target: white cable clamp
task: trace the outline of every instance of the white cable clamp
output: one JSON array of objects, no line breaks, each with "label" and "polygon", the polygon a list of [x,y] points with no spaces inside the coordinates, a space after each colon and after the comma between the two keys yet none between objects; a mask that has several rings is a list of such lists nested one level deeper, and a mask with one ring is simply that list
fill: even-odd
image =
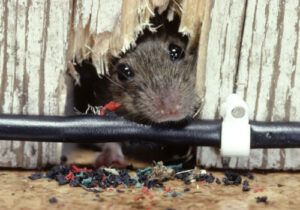
[{"label": "white cable clamp", "polygon": [[221,109],[221,115],[223,118],[221,133],[221,156],[249,156],[250,152],[250,131],[249,118],[248,107],[246,103],[239,95],[235,94],[231,94],[226,100],[226,102],[222,104]]}]

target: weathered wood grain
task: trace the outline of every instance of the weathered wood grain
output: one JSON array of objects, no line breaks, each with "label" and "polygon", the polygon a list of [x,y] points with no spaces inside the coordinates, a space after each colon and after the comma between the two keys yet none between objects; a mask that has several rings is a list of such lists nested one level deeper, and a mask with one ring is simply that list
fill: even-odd
[{"label": "weathered wood grain", "polygon": [[[235,85],[232,81],[230,74],[223,78],[218,75],[224,75],[228,69],[216,69],[215,63],[213,66],[206,66],[206,84],[213,84],[222,91],[206,88],[205,104],[209,104],[213,107],[203,108],[203,117],[213,118],[218,116],[218,108],[220,104],[216,100],[222,102],[229,93],[234,91],[244,97],[249,106],[250,119],[261,121],[300,121],[299,108],[300,103],[299,74],[299,30],[300,10],[298,1],[289,0],[283,1],[277,0],[265,1],[247,1],[246,8],[246,12],[244,16],[245,23],[241,26],[243,31],[237,37],[241,42],[241,49],[232,60],[233,67],[229,66],[230,72],[235,72],[237,77]],[[222,167],[225,165],[234,168],[239,168],[286,169],[300,169],[300,149],[256,149],[251,151],[250,158],[230,158],[223,161],[223,165],[218,154],[210,149],[203,156],[203,149],[198,149],[198,163],[207,166]],[[229,52],[219,53],[218,49],[223,48],[222,43],[218,43],[225,35],[219,32],[213,36],[208,41],[208,47],[210,42],[218,42],[213,48],[218,52],[213,56],[207,55],[207,63],[212,62],[218,62],[220,54],[224,57],[231,57]],[[215,79],[208,71],[215,72],[217,76]],[[219,94],[219,98],[211,100],[209,98]],[[235,25],[235,22],[229,22],[230,25]],[[212,10],[211,14],[212,18],[215,16]],[[214,26],[208,32],[212,33]],[[243,14],[239,18],[243,21]],[[228,23],[225,19],[223,24]],[[227,45],[223,45],[226,49]]]},{"label": "weathered wood grain", "polygon": [[[197,87],[200,94],[204,91],[203,105],[201,118],[206,119],[212,119],[219,118],[219,108],[229,94],[233,92],[238,66],[238,60],[240,48],[241,37],[245,12],[246,1],[238,1],[233,0],[229,1],[211,1],[209,7],[205,12],[211,14],[204,19],[203,28],[201,34],[205,34],[206,45],[203,50],[201,45],[199,45],[198,72],[197,78],[200,78],[203,84],[197,84]],[[199,147],[198,152],[197,163],[209,167],[222,167],[222,161],[217,149],[206,147]],[[201,39],[199,43],[203,43]],[[205,77],[203,79],[203,71]]]},{"label": "weathered wood grain", "polygon": [[[196,8],[191,6],[195,1],[184,0],[180,1],[156,0],[137,1],[127,0],[84,0],[64,0],[31,1],[25,0],[2,0],[0,6],[0,37],[0,113],[51,115],[61,115],[66,113],[67,107],[71,105],[71,95],[68,91],[72,86],[66,74],[67,63],[76,57],[80,60],[92,56],[99,73],[105,73],[105,57],[107,53],[116,54],[127,49],[134,44],[134,40],[144,27],[149,27],[149,18],[153,15],[154,7],[159,7],[160,12],[164,11],[169,3],[173,10],[184,16],[180,29],[192,38],[197,36],[202,25],[198,55],[197,91],[203,98],[203,106],[200,118],[211,119],[219,118],[219,108],[229,94],[235,92],[243,96],[249,106],[250,118],[254,120],[275,121],[300,121],[300,54],[299,38],[300,2],[292,0],[269,0],[257,1],[237,0],[219,1],[213,0],[199,1]],[[276,149],[252,150],[250,158],[230,158],[222,159],[218,150],[206,147],[198,148],[197,164],[209,167],[284,169],[300,169],[300,149]],[[0,166],[32,168],[40,167],[49,163],[58,163],[61,152],[61,144],[9,141],[0,141]],[[188,17],[189,11],[182,10],[192,10],[194,15]],[[194,14],[200,7],[199,14]]]},{"label": "weathered wood grain", "polygon": [[[1,1],[0,8],[3,12],[4,16],[0,21],[2,30],[0,32],[1,72],[1,86],[0,107],[1,113],[28,114],[51,115],[60,115],[65,113],[66,99],[65,73],[66,67],[66,59],[65,55],[68,47],[68,33],[70,24],[71,10],[71,1],[61,1],[57,0],[51,1],[37,1],[16,0],[12,1]],[[0,166],[15,167],[34,168],[43,166],[49,163],[58,163],[60,160],[61,144],[11,141],[0,141]]]},{"label": "weathered wood grain", "polygon": [[[244,37],[242,46],[240,71],[238,84],[244,84],[236,87],[243,94],[249,106],[252,119],[264,121],[281,121],[300,120],[296,115],[291,120],[290,115],[291,109],[295,109],[291,105],[291,97],[300,97],[299,89],[292,92],[291,89],[293,81],[292,75],[295,74],[297,58],[299,29],[299,2],[295,1],[259,1],[255,2],[249,2],[249,10],[253,16],[247,13]],[[248,164],[243,163],[245,167],[254,168],[281,169],[299,169],[300,164],[299,149],[265,149],[263,150],[254,150],[251,154]],[[247,19],[253,23],[247,25]]]}]

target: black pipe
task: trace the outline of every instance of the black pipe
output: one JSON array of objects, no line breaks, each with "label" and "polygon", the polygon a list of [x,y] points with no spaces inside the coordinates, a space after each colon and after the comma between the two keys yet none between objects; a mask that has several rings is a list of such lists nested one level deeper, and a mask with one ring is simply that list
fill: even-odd
[{"label": "black pipe", "polygon": [[165,143],[178,143],[196,145],[204,145],[217,147],[220,146],[220,135],[221,121],[192,121],[182,128],[169,128],[154,126],[144,125],[124,120],[123,118],[115,117],[102,117],[90,115],[70,116],[66,117],[52,116],[29,116],[3,115],[0,118],[0,139],[13,140],[41,141],[54,142],[65,142],[88,143],[113,142],[132,140],[140,140]]},{"label": "black pipe", "polygon": [[[58,116],[32,116],[4,115],[0,115],[0,139],[9,140],[43,141],[48,142],[64,142],[68,143],[72,142],[83,143],[118,142],[130,140],[139,140],[163,143],[170,143],[185,144],[205,146],[220,147],[221,131],[222,120],[214,120],[190,121],[181,127],[172,127],[143,125],[124,120],[123,118],[105,117],[86,115],[62,117]],[[279,122],[255,122],[250,122],[251,128],[251,148],[293,148],[300,147],[300,123],[292,122],[287,123]]]},{"label": "black pipe", "polygon": [[300,147],[300,122],[260,122],[250,121],[251,129],[251,148],[295,148]]}]

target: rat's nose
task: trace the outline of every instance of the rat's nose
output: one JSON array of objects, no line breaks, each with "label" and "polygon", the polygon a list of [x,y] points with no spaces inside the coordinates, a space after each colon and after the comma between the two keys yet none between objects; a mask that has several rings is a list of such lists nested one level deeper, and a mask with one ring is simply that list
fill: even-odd
[{"label": "rat's nose", "polygon": [[159,114],[158,120],[159,122],[172,121],[177,121],[182,119],[186,116],[183,116],[182,111],[182,105],[180,105],[180,101],[171,95],[160,99],[160,100],[157,107]]},{"label": "rat's nose", "polygon": [[179,110],[179,105],[176,105],[175,107],[169,104],[160,104],[158,108],[161,115],[170,115],[177,114]]}]

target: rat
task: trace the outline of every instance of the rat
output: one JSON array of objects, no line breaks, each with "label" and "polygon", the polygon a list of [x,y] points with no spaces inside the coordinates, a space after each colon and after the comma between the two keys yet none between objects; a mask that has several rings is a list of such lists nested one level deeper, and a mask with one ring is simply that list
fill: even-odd
[{"label": "rat", "polygon": [[[114,112],[126,119],[140,123],[147,124],[158,124],[172,122],[177,122],[185,119],[194,113],[199,101],[195,91],[196,75],[196,55],[186,51],[187,43],[175,35],[163,33],[154,35],[143,40],[137,44],[135,48],[127,52],[110,65],[109,71],[110,75],[107,79],[109,80],[108,91],[111,96],[113,101],[122,105]],[[120,143],[105,143],[102,148],[102,152],[97,155],[96,162],[96,166],[116,164],[119,165],[126,165],[125,159]]]},{"label": "rat", "polygon": [[[116,114],[123,117],[128,120],[144,124],[157,124],[176,123],[192,116],[200,105],[200,99],[195,92],[197,52],[187,51],[188,38],[178,32],[180,20],[179,16],[174,16],[174,20],[170,22],[166,19],[167,11],[161,15],[157,15],[150,20],[152,24],[157,30],[156,34],[146,29],[140,37],[136,41],[136,46],[117,57],[109,57],[109,74],[105,75],[100,79],[91,60],[86,60],[81,64],[74,67],[79,74],[81,86],[75,86],[74,95],[75,107],[81,112],[85,113],[88,105],[94,106],[105,105],[111,100],[122,105],[114,111]],[[95,166],[108,165],[126,166],[126,162],[124,156],[120,143],[104,143],[102,146],[102,151],[96,155]]]}]

